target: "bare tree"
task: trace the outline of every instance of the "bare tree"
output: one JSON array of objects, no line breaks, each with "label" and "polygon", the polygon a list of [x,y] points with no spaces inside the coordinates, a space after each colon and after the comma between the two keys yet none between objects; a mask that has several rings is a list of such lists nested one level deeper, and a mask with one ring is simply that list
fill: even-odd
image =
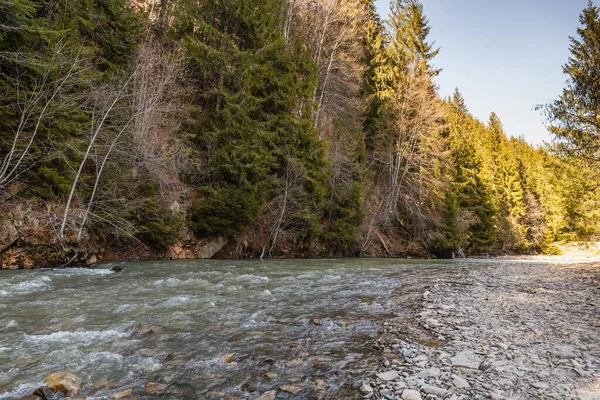
[{"label": "bare tree", "polygon": [[425,227],[436,223],[432,211],[435,207],[430,196],[433,192],[441,193],[444,182],[440,173],[444,152],[440,137],[435,134],[443,125],[445,117],[445,111],[428,76],[420,71],[415,65],[398,85],[396,90],[389,99],[388,116],[393,122],[380,138],[373,155],[373,162],[378,172],[376,198],[372,201],[379,206],[371,214],[367,233],[363,245],[363,251],[368,246],[378,229],[388,229],[394,224],[401,226],[409,233],[415,235],[422,233]]},{"label": "bare tree", "polygon": [[[19,121],[15,129],[7,154],[0,158],[0,190],[4,189],[7,185],[14,181],[22,172],[31,166],[30,151],[32,146],[38,138],[41,126],[56,112],[66,104],[58,99],[68,87],[72,85],[76,75],[81,72],[81,61],[79,52],[74,57],[64,60],[60,60],[64,46],[60,41],[56,46],[52,59],[45,64],[45,71],[39,78],[34,81],[33,89],[29,90],[22,83],[18,77],[14,83],[17,90],[17,104],[15,104]],[[61,72],[59,80],[54,79],[50,76],[55,64]]]}]

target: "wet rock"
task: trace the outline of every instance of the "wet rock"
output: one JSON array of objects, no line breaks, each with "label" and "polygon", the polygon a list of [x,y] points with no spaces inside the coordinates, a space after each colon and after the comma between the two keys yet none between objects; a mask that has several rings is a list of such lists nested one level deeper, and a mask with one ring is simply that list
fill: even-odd
[{"label": "wet rock", "polygon": [[410,389],[407,389],[402,392],[401,398],[404,400],[423,400],[419,391]]},{"label": "wet rock", "polygon": [[114,272],[121,272],[123,271],[123,267],[119,266],[121,265],[116,265],[111,268],[111,270]]},{"label": "wet rock", "polygon": [[161,334],[163,333],[163,329],[159,327],[153,326],[152,327],[146,324],[140,323],[138,323],[135,327],[135,333],[139,335],[154,334]]},{"label": "wet rock", "polygon": [[128,389],[124,390],[111,394],[111,399],[116,400],[120,400],[129,397],[133,394],[133,390],[131,389]]},{"label": "wet rock", "polygon": [[450,360],[453,366],[461,368],[474,369],[479,369],[480,363],[481,365],[481,360],[479,356],[474,352],[470,350],[466,350],[458,353],[453,357]]},{"label": "wet rock", "polygon": [[278,388],[281,390],[292,394],[297,394],[303,391],[303,384],[299,383],[296,384],[282,385]]},{"label": "wet rock", "polygon": [[265,392],[260,396],[259,400],[275,400],[276,396],[276,392],[275,390],[272,390]]},{"label": "wet rock", "polygon": [[45,387],[40,387],[34,391],[32,395],[39,397],[42,400],[46,400],[50,399],[53,395],[53,393],[49,388]]},{"label": "wet rock", "polygon": [[150,382],[146,384],[145,389],[146,393],[153,394],[162,392],[166,390],[168,386],[168,385],[157,382]]},{"label": "wet rock", "polygon": [[305,361],[300,359],[296,359],[289,362],[290,367],[295,368],[301,367],[306,365]]},{"label": "wet rock", "polygon": [[220,358],[226,363],[231,363],[234,359],[235,353],[231,353],[223,356]]},{"label": "wet rock", "polygon": [[378,373],[376,376],[380,379],[384,381],[392,381],[398,379],[399,377],[398,373],[395,371],[391,370],[386,372]]},{"label": "wet rock", "polygon": [[65,371],[60,371],[52,374],[48,376],[45,380],[45,382],[50,390],[56,393],[62,393],[68,396],[76,396],[80,391],[83,383],[83,379],[77,375],[71,372]]},{"label": "wet rock", "polygon": [[268,380],[273,380],[277,378],[278,378],[279,375],[275,372],[269,371],[264,374],[266,378],[270,379]]}]

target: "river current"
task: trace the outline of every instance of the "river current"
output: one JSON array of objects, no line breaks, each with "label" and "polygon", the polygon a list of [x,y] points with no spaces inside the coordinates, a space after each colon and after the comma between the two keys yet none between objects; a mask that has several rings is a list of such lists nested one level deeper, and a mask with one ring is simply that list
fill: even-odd
[{"label": "river current", "polygon": [[[86,399],[107,399],[117,391],[131,388],[136,399],[160,398],[165,399],[257,399],[263,392],[291,385],[300,390],[296,394],[279,390],[277,399],[361,398],[351,384],[378,365],[377,354],[372,348],[380,322],[398,314],[398,301],[408,302],[436,280],[453,275],[467,266],[457,262],[344,259],[324,260],[213,261],[209,260],[137,262],[120,263],[123,272],[112,272],[113,263],[87,269],[0,271],[0,399],[12,399],[32,393],[50,373],[62,370],[74,371],[84,379],[82,393]],[[147,394],[145,388],[150,381],[167,385],[159,394]]]}]

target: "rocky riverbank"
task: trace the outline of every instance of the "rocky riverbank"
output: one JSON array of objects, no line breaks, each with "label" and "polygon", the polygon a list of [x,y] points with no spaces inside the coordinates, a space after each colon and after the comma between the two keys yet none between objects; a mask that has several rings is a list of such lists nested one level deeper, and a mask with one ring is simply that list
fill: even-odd
[{"label": "rocky riverbank", "polygon": [[360,389],[366,398],[377,399],[429,400],[440,399],[562,399],[599,400],[600,393],[600,264],[536,264],[511,262],[460,271],[454,280],[438,280],[421,295],[420,304],[411,314],[419,330],[407,328],[405,319],[391,320],[385,323],[383,335],[376,344],[383,352],[382,364],[378,372],[360,382]]}]

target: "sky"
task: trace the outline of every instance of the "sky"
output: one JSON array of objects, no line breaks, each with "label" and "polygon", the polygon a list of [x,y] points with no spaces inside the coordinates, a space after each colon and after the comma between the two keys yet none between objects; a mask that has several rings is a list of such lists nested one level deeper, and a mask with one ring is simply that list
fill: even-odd
[{"label": "sky", "polygon": [[[569,36],[576,36],[581,11],[586,7],[588,0],[421,0],[432,27],[430,37],[441,50],[432,63],[443,70],[436,80],[443,98],[450,95],[457,86],[465,98],[470,112],[478,119],[487,121],[491,112],[496,112],[502,121],[506,134],[514,136],[522,136],[530,143],[535,145],[550,141],[551,137],[544,125],[544,117],[533,108],[538,104],[547,103],[559,95],[567,78],[562,72],[562,67],[569,59]],[[375,0],[381,16],[386,19],[389,11],[389,0]]]}]

